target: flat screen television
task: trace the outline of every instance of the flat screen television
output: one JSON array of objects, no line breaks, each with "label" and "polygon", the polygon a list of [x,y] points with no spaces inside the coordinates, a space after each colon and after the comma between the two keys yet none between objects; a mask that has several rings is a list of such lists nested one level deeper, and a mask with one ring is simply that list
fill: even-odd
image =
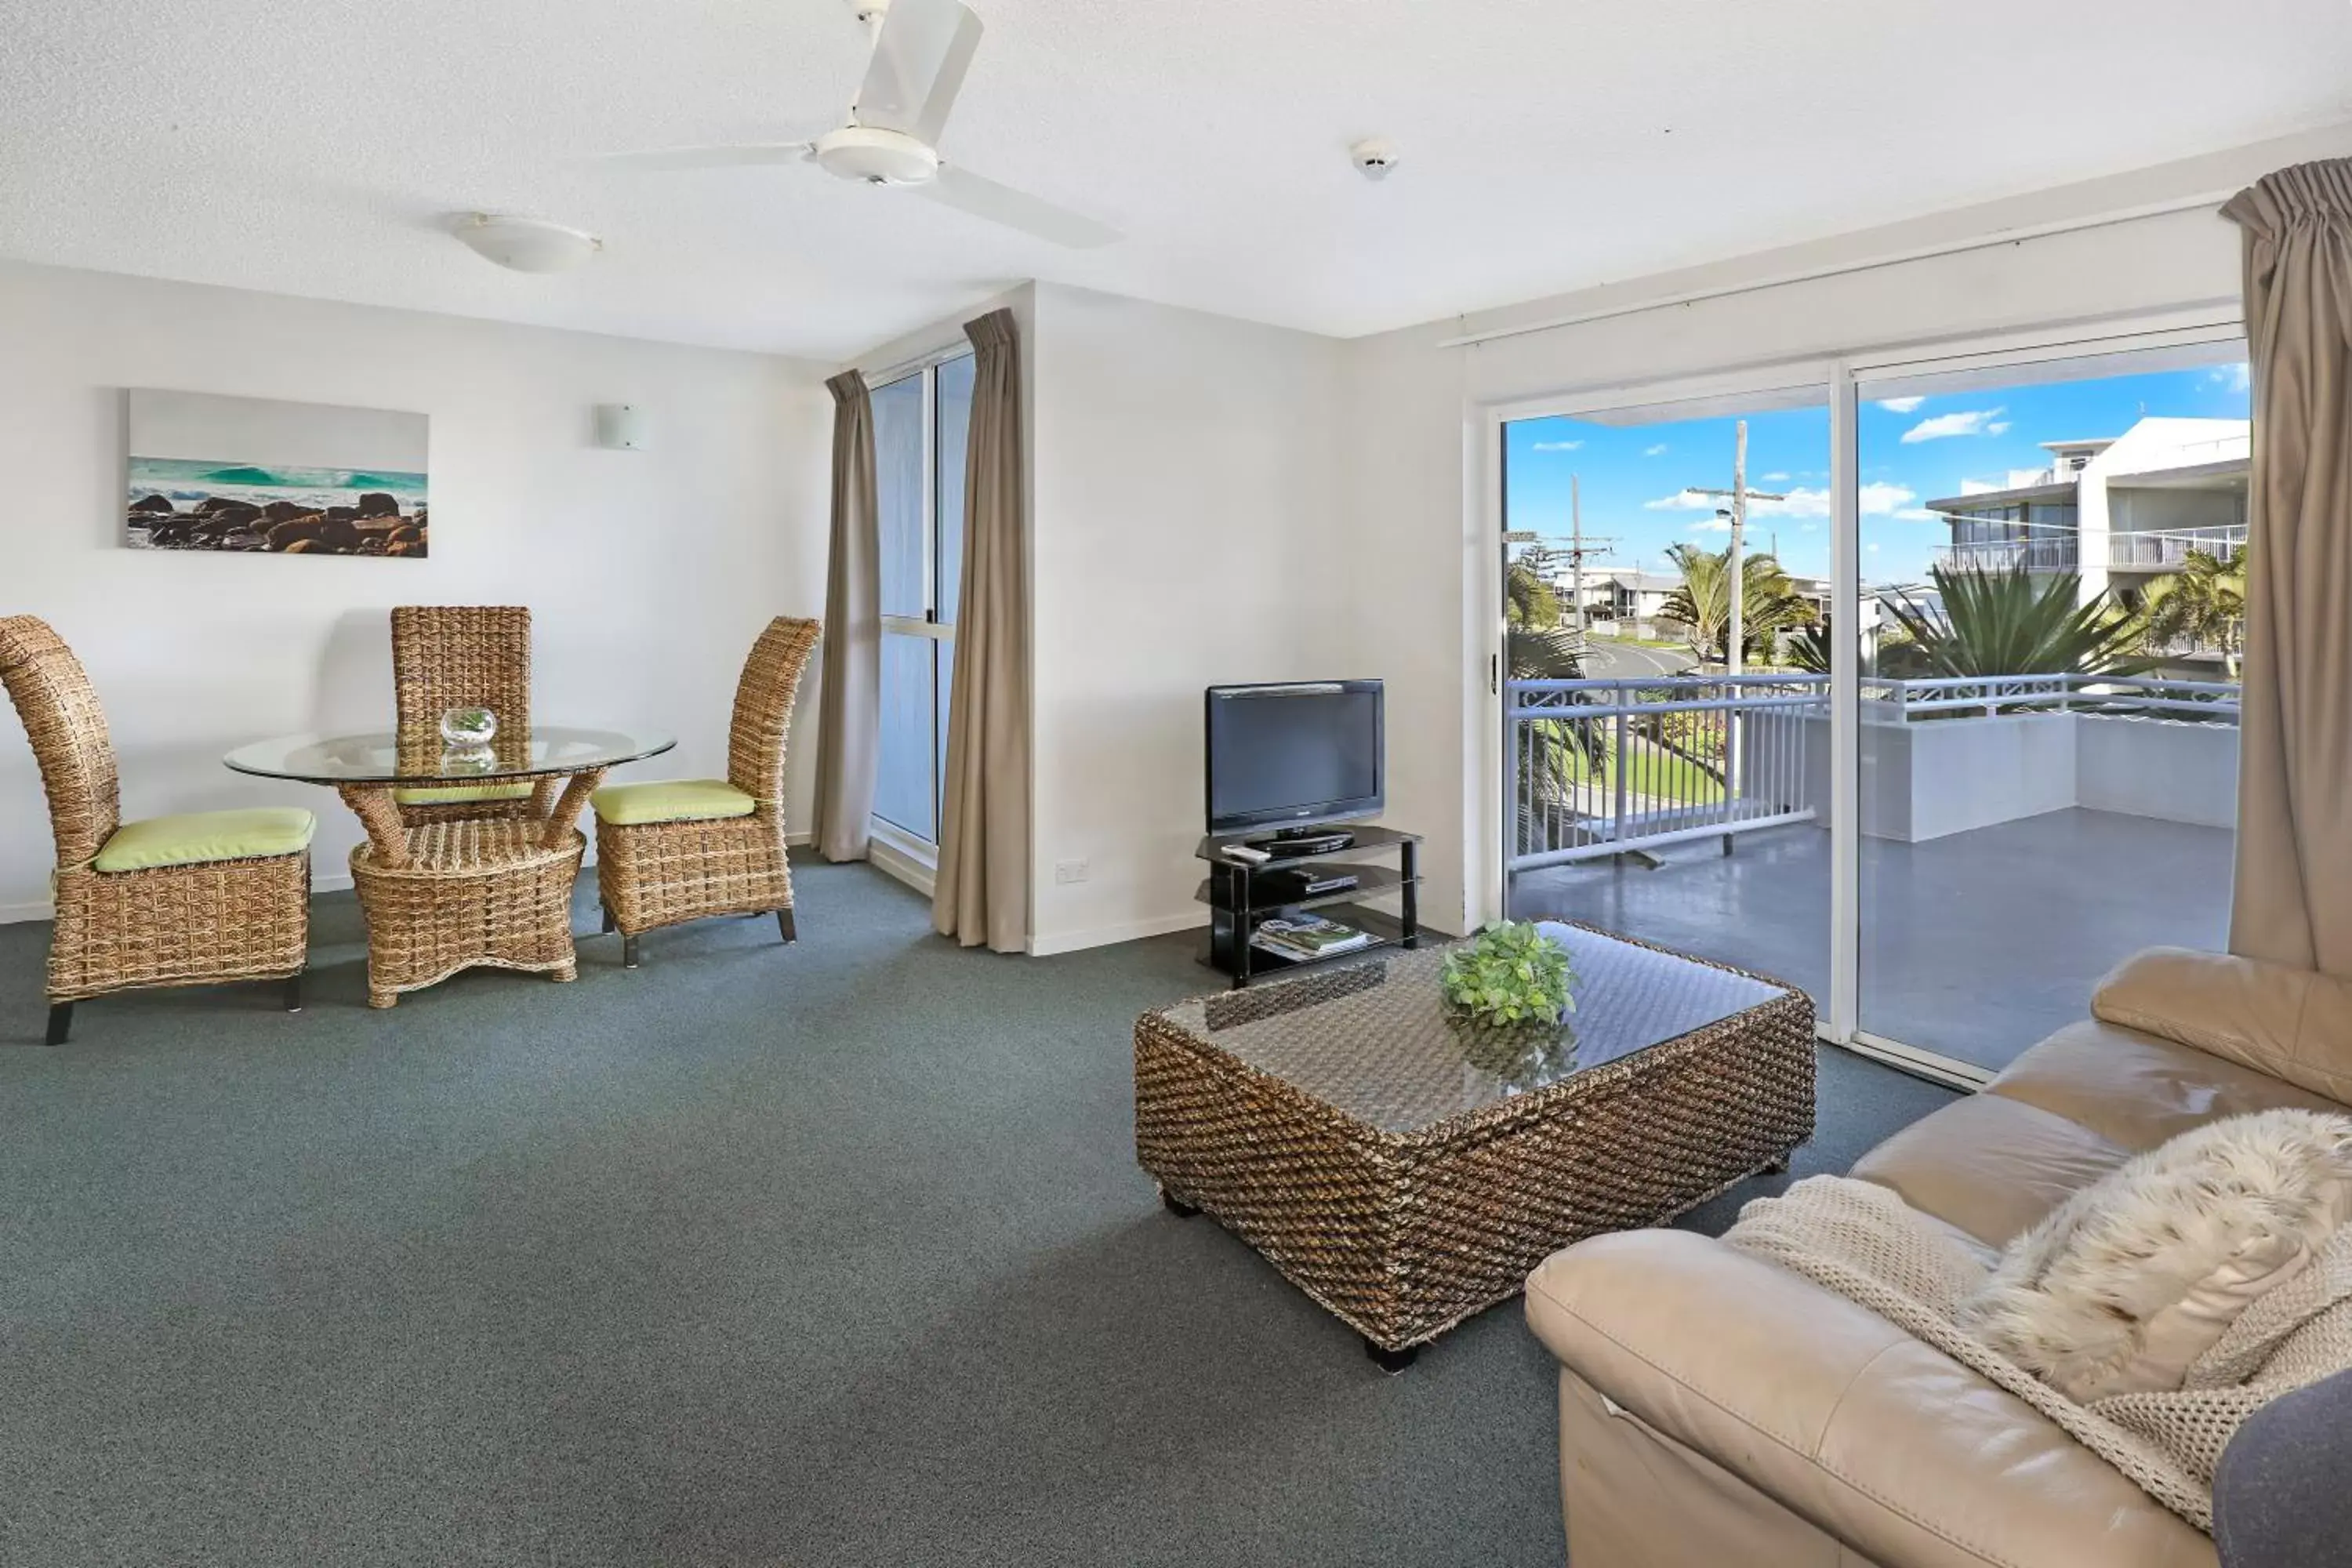
[{"label": "flat screen television", "polygon": [[1217,686],[1205,690],[1206,816],[1210,834],[1233,834],[1266,826],[1300,826],[1377,815],[1384,805],[1383,689],[1380,679]]}]

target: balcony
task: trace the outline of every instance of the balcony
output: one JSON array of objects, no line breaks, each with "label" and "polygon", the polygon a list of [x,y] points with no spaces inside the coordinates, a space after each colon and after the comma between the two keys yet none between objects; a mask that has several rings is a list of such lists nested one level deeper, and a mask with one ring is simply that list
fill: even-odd
[{"label": "balcony", "polygon": [[[2119,959],[2146,945],[2223,946],[2233,854],[2236,688],[2214,681],[2118,682],[2049,675],[1975,681],[1865,681],[1861,784],[1861,1021],[1864,1028],[1996,1070],[2054,1028],[2083,1016],[2093,984]],[[1665,682],[1516,682],[1510,706],[1517,806],[1507,905],[1513,918],[1570,917],[1780,977],[1829,1001],[1829,722],[1825,677],[1754,676]]]},{"label": "balcony", "polygon": [[1935,552],[1937,565],[1949,571],[2007,572],[2021,565],[2030,573],[2072,572],[2078,568],[2079,554],[2076,536],[2067,534],[2024,540],[1969,542],[1942,546]]},{"label": "balcony", "polygon": [[2221,557],[2246,542],[2249,530],[2243,525],[2182,531],[2111,533],[2108,537],[2108,563],[2111,569],[2165,572],[2178,571],[2186,565],[2189,553],[2193,550]]}]

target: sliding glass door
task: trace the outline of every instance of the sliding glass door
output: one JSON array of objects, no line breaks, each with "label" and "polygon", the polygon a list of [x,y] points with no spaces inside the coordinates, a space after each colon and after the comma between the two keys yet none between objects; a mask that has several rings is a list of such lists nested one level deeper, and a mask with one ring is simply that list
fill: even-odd
[{"label": "sliding glass door", "polygon": [[2225,946],[2235,819],[2238,689],[2251,426],[2242,343],[2223,342],[1892,373],[1858,383],[1853,423],[1859,508],[1857,637],[1858,1023],[1864,1032],[1990,1072],[2084,1011],[2095,981],[2121,958],[2146,945]]},{"label": "sliding glass door", "polygon": [[2098,976],[2148,944],[2225,947],[2236,816],[2237,729],[2252,420],[2242,338],[2232,321],[1826,362],[1818,379],[1692,399],[1588,399],[1496,419],[1501,574],[1490,686],[1499,716],[1502,910],[1509,918],[1573,918],[1788,980],[1810,992],[1829,1037],[1955,1082],[1981,1082],[2052,1030],[2083,1016]]},{"label": "sliding glass door", "polygon": [[1832,544],[1828,390],[1815,385],[1510,421],[1504,425],[1503,669],[1506,911],[1513,918],[1573,918],[1787,979],[1827,1005],[1830,845],[1828,676],[1822,637]]}]

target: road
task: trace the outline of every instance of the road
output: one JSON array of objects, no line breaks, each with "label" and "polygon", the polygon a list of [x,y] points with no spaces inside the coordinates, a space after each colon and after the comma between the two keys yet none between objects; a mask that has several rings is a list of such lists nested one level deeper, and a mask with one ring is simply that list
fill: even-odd
[{"label": "road", "polygon": [[1584,666],[1584,678],[1597,679],[1641,679],[1676,674],[1694,668],[1696,661],[1689,650],[1647,647],[1595,636],[1590,638]]}]

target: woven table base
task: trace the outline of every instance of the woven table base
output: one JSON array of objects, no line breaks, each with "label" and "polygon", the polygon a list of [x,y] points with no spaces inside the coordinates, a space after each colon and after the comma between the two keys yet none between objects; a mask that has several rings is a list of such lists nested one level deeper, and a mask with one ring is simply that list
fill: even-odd
[{"label": "woven table base", "polygon": [[576,829],[566,831],[557,848],[541,846],[548,824],[517,819],[433,820],[406,829],[407,862],[395,868],[380,865],[373,843],[353,849],[350,863],[369,930],[369,1005],[382,1009],[394,1005],[401,993],[427,987],[466,968],[483,966],[550,973],[562,982],[576,977],[576,961],[570,924],[570,901],[585,841]]},{"label": "woven table base", "polygon": [[[1591,1069],[1400,1131],[1375,1125],[1272,1073],[1249,1065],[1172,1017],[1183,1005],[1144,1015],[1135,1027],[1136,1139],[1139,1161],[1175,1207],[1208,1212],[1379,1350],[1402,1351],[1518,1292],[1528,1273],[1551,1252],[1590,1235],[1662,1223],[1758,1171],[1779,1165],[1812,1134],[1814,1105],[1813,1010],[1803,994],[1772,986],[1760,1004]],[[1401,1023],[1391,1038],[1360,1011],[1346,1015],[1361,1032],[1311,1047],[1365,1083],[1425,1065],[1434,1047],[1402,1018],[1418,1018],[1417,990],[1399,982]],[[1269,1006],[1292,987],[1317,987],[1334,997],[1369,986],[1346,968],[1264,988]],[[1326,1026],[1311,1006],[1296,1011],[1293,1039]],[[1433,987],[1433,954],[1391,963],[1429,967],[1410,972]]]}]

